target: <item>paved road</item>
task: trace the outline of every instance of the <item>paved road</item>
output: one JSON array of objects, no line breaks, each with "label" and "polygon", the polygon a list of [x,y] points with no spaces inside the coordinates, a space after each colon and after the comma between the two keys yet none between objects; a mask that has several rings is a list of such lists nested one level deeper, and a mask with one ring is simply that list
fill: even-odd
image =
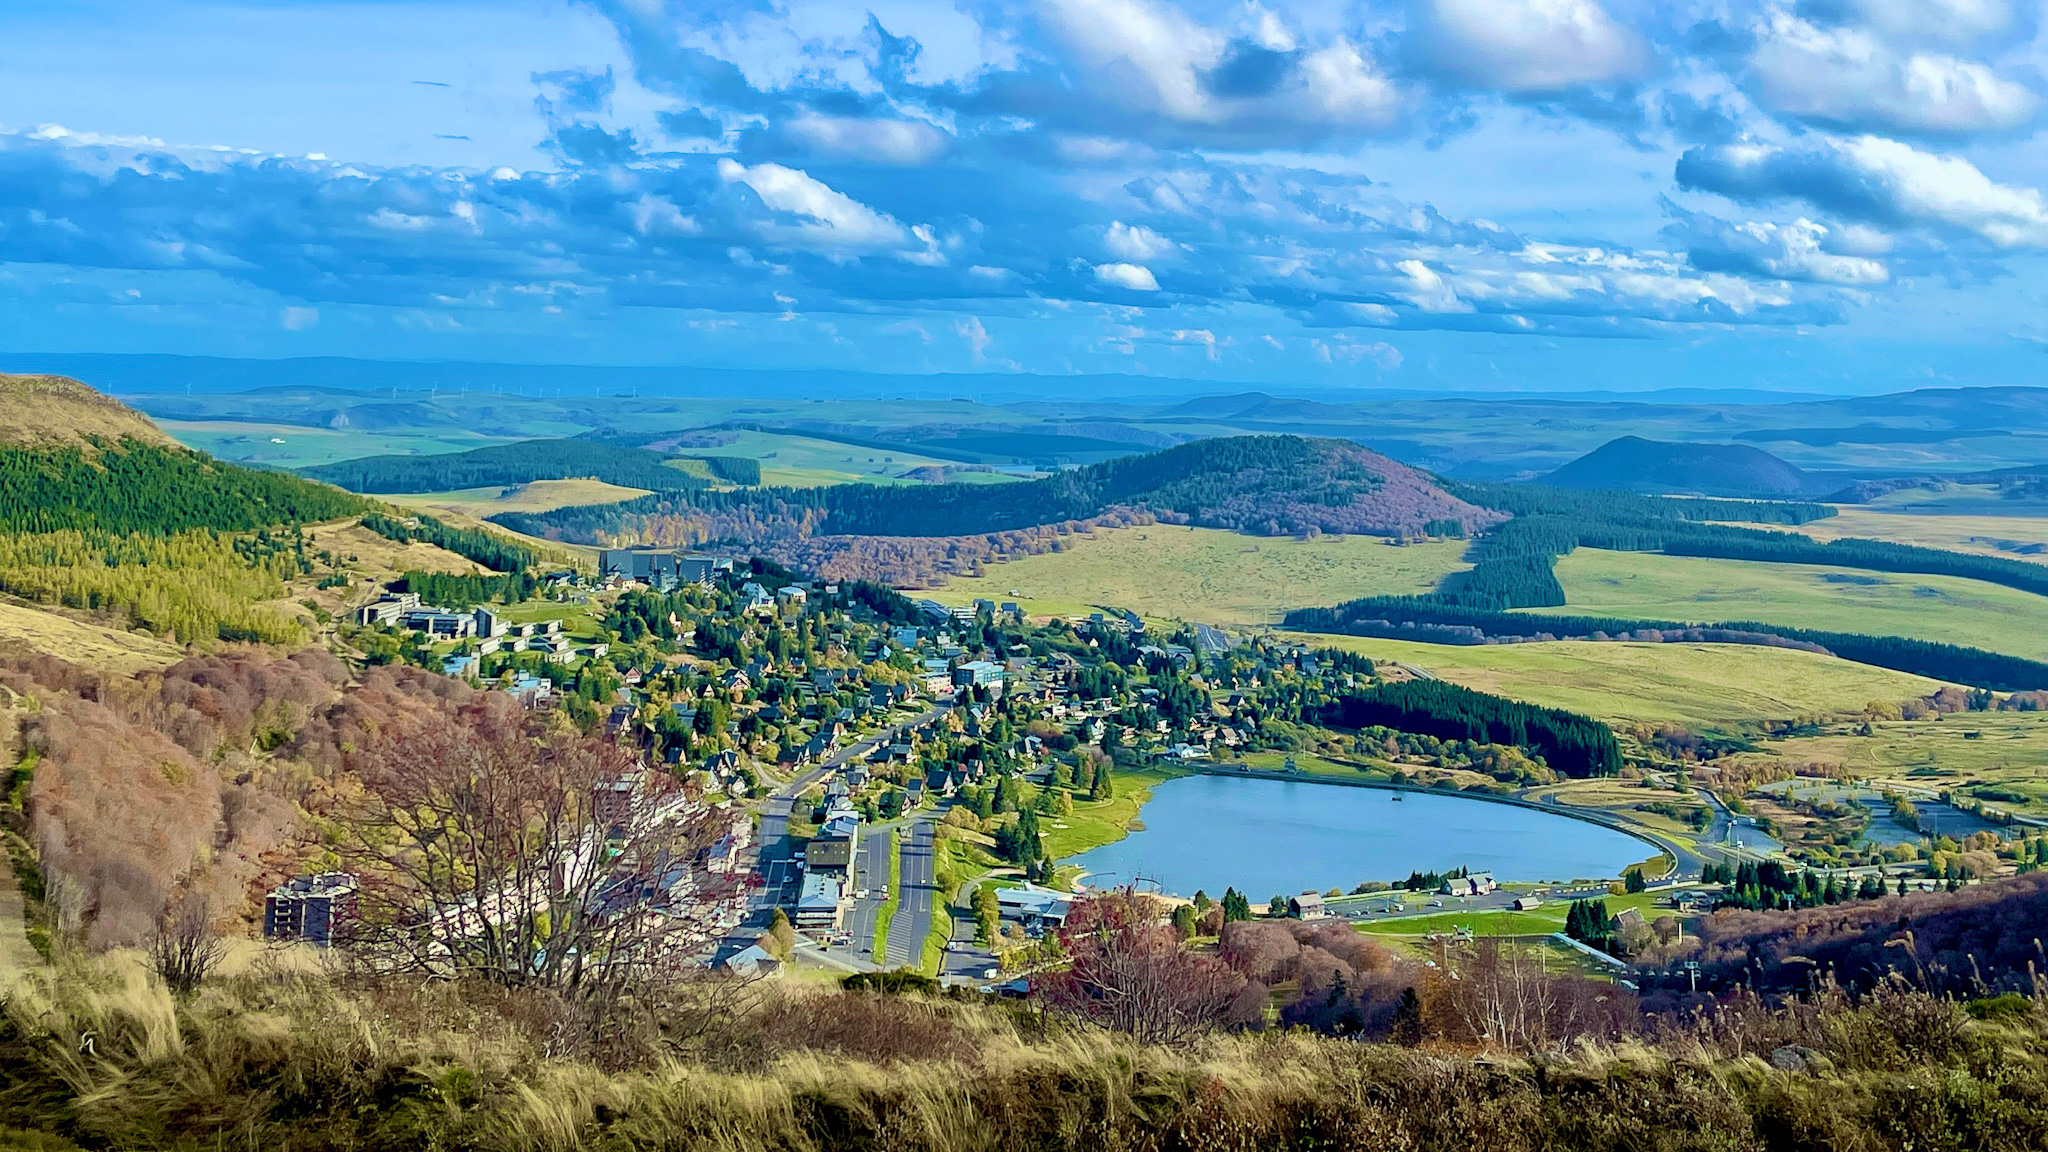
[{"label": "paved road", "polygon": [[889,871],[888,850],[890,838],[887,828],[874,828],[864,832],[857,861],[855,887],[868,893],[867,897],[856,901],[846,921],[846,929],[851,938],[851,951],[865,955],[871,947],[878,913],[886,900]]},{"label": "paved road", "polygon": [[997,959],[991,951],[975,942],[977,923],[971,913],[971,895],[976,886],[975,881],[967,881],[956,895],[951,906],[962,914],[954,913],[950,943],[941,965],[940,977],[982,983],[988,979],[987,973],[998,966]]},{"label": "paved road", "polygon": [[796,797],[831,772],[869,754],[879,745],[896,742],[901,732],[928,724],[948,711],[949,705],[937,704],[922,713],[852,745],[833,751],[823,760],[786,781],[761,805],[756,869],[764,884],[755,903],[755,926],[765,926],[775,906],[793,907],[800,892],[801,874],[796,850],[788,835],[789,821]]},{"label": "paved road", "polygon": [[901,889],[899,905],[890,927],[886,956],[876,959],[886,967],[915,966],[922,953],[924,940],[930,932],[934,912],[942,902],[936,888],[932,822],[920,819],[901,840]]}]

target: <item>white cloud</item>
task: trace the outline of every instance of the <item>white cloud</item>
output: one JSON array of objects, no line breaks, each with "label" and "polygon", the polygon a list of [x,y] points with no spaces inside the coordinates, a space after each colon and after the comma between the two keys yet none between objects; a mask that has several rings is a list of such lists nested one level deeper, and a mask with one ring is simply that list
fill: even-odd
[{"label": "white cloud", "polygon": [[1103,247],[1111,256],[1134,263],[1149,263],[1177,253],[1181,247],[1144,225],[1128,225],[1120,221],[1112,221],[1104,233]]},{"label": "white cloud", "polygon": [[919,120],[859,118],[828,116],[807,112],[792,120],[784,127],[787,134],[814,152],[889,164],[912,165],[928,163],[945,151],[951,141],[947,134],[930,124]]},{"label": "white cloud", "polygon": [[1175,342],[1202,345],[1205,349],[1207,359],[1213,362],[1219,359],[1218,339],[1213,331],[1206,329],[1183,329],[1172,331],[1171,336]]},{"label": "white cloud", "polygon": [[1685,217],[1688,257],[1696,267],[1706,270],[1855,287],[1874,287],[1889,280],[1889,270],[1882,261],[1842,250],[1845,239],[1850,248],[1865,246],[1870,240],[1854,232],[1843,238],[1826,225],[1802,217],[1790,223],[1724,221],[1693,213]]},{"label": "white cloud", "polygon": [[1750,61],[1756,95],[1768,108],[1803,119],[1853,128],[1876,128],[1922,134],[1964,134],[2012,129],[2028,123],[2038,109],[2038,98],[2025,86],[1999,76],[1986,65],[1948,55],[1900,51],[1867,30],[1854,27],[1823,28],[1785,13],[1777,13],[1766,23]]},{"label": "white cloud", "polygon": [[1401,261],[1396,265],[1406,278],[1407,288],[1403,295],[1418,308],[1429,313],[1472,312],[1473,306],[1460,299],[1458,295],[1439,273],[1420,260],[1410,259]]},{"label": "white cloud", "polygon": [[2048,204],[2038,190],[1996,183],[1963,157],[1933,154],[1891,139],[1867,135],[1850,138],[1811,137],[1801,148],[1745,144],[1692,149],[1681,158],[1677,171],[1681,184],[1751,203],[1782,199],[1800,199],[1845,218],[1889,228],[1912,227],[1972,234],[2000,248],[2048,248]]},{"label": "white cloud", "polygon": [[1095,281],[1108,286],[1134,291],[1152,292],[1160,289],[1153,272],[1141,265],[1119,262],[1096,265],[1093,270]]},{"label": "white cloud", "polygon": [[771,163],[746,166],[728,158],[718,161],[717,172],[727,184],[745,184],[771,210],[802,218],[794,225],[765,224],[762,231],[772,239],[804,245],[834,248],[886,248],[904,244],[911,238],[900,223],[810,177],[806,172]]},{"label": "white cloud", "polygon": [[1862,25],[1874,33],[1902,45],[1935,44],[1960,48],[2011,27],[2017,16],[2015,0],[1809,0],[1802,8],[1831,22]]},{"label": "white cloud", "polygon": [[318,323],[320,316],[318,308],[298,306],[288,306],[283,308],[280,317],[280,324],[284,329],[295,332],[310,329]]},{"label": "white cloud", "polygon": [[953,324],[954,333],[967,343],[976,362],[986,360],[986,351],[993,342],[979,317],[970,316]]},{"label": "white cloud", "polygon": [[1521,95],[1553,94],[1579,87],[1627,81],[1642,75],[1650,57],[1644,41],[1592,0],[1422,0],[1417,5],[1414,31],[1422,54],[1436,70],[1464,86]]}]

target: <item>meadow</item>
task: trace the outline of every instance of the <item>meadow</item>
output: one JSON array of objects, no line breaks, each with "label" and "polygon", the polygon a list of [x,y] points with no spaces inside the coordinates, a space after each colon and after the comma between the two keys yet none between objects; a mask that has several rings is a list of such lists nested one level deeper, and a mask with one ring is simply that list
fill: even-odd
[{"label": "meadow", "polygon": [[987,567],[979,578],[955,578],[923,595],[946,604],[966,603],[978,598],[1015,602],[1031,615],[1083,615],[1105,606],[1128,609],[1146,617],[1239,626],[1273,624],[1289,609],[1373,595],[1405,595],[1429,591],[1447,574],[1465,569],[1463,541],[1445,541],[1397,547],[1371,536],[1325,536],[1306,540],[1249,536],[1226,531],[1159,524],[1098,532],[1075,541],[1066,551],[1020,558]]},{"label": "meadow", "polygon": [[1612,722],[1676,723],[1695,728],[1859,710],[1872,700],[1894,702],[1933,691],[1939,685],[1926,679],[1799,650],[1739,645],[1661,644],[1579,641],[1461,646],[1321,634],[1298,634],[1302,640],[1419,667],[1447,681],[1540,705],[1571,710]]},{"label": "meadow", "polygon": [[2048,812],[2048,713],[1955,713],[1938,719],[1873,723],[1870,736],[1859,736],[1852,730],[1772,741],[1767,748],[1784,762],[1842,765],[1856,778],[1918,790],[1959,790],[1970,796],[1969,784],[2026,798],[2018,802],[1998,796],[1978,796],[1998,807]]},{"label": "meadow", "polygon": [[[257,424],[234,421],[193,421],[159,420],[159,427],[182,444],[230,462],[293,469],[376,455],[453,453],[510,442],[522,437],[482,436],[459,428],[430,428],[384,432],[277,424]],[[582,429],[572,428],[557,435],[572,435]]]},{"label": "meadow", "polygon": [[1754,621],[1791,627],[1905,637],[1968,646],[2034,659],[2048,658],[2048,598],[1977,581],[1939,576],[1868,572],[1824,566],[1710,559],[1580,548],[1556,563],[1570,614],[1693,622]]},{"label": "meadow", "polygon": [[35,653],[50,655],[84,666],[123,675],[174,664],[186,656],[182,648],[148,635],[75,619],[58,611],[38,608],[0,600],[0,655]]},{"label": "meadow", "polygon": [[411,507],[456,512],[478,520],[502,512],[541,512],[563,507],[620,502],[649,494],[646,490],[616,485],[593,479],[539,480],[509,487],[491,486],[432,493],[380,494],[375,498]]},{"label": "meadow", "polygon": [[[1799,526],[1794,530],[1826,542],[1845,537],[1875,539],[2048,564],[2048,550],[2033,555],[1998,548],[1997,541],[2048,546],[2048,516],[2022,516],[1926,514],[1882,510],[1865,506],[1840,505],[1838,515]],[[1767,526],[1781,531],[1783,526]]]}]

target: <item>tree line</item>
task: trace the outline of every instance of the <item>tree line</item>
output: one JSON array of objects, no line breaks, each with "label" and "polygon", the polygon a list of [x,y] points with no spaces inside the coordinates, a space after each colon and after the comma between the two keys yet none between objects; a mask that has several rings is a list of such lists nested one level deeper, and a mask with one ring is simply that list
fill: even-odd
[{"label": "tree line", "polygon": [[360,523],[364,528],[399,543],[423,542],[462,556],[496,572],[519,572],[536,564],[537,556],[531,549],[515,542],[483,531],[455,527],[426,514],[412,517],[412,523],[373,511],[362,516]]},{"label": "tree line", "polygon": [[[446,454],[372,456],[302,469],[304,476],[358,492],[410,493],[522,484],[540,480],[592,478],[616,485],[661,491],[707,487],[707,480],[667,464],[671,457],[654,451],[585,439],[540,439]],[[739,483],[759,483],[759,466],[755,461],[720,457],[712,473]]]},{"label": "tree line", "polygon": [[1541,758],[1551,769],[1573,777],[1616,775],[1622,767],[1621,750],[1612,730],[1591,718],[1556,709],[1542,708],[1432,679],[1381,685],[1340,697],[1325,708],[1322,720],[1326,726],[1356,729],[1376,726],[1450,739],[1520,747]]},{"label": "tree line", "polygon": [[1508,612],[1466,607],[1425,596],[1363,598],[1331,608],[1299,609],[1286,614],[1284,625],[1296,630],[1405,638],[1424,630],[1437,642],[1483,643],[1496,640],[1597,639],[1675,640],[1796,647],[1828,653],[1851,661],[1999,691],[2023,691],[2048,688],[2048,663],[1956,645],[1892,636],[1876,636],[1796,628],[1751,621],[1705,623]]}]

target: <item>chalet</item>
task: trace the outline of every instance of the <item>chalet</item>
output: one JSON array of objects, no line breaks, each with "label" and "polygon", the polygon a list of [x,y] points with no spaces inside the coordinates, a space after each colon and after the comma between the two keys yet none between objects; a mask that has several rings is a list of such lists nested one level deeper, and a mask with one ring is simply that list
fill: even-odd
[{"label": "chalet", "polygon": [[1531,895],[1526,895],[1517,898],[1513,901],[1512,908],[1517,911],[1532,911],[1541,905],[1542,901],[1538,897]]},{"label": "chalet", "polygon": [[1439,894],[1457,896],[1473,896],[1484,895],[1498,889],[1498,884],[1490,873],[1476,873],[1468,876],[1445,879],[1439,890]]},{"label": "chalet", "polygon": [[723,960],[722,965],[734,974],[749,978],[763,978],[779,976],[782,970],[782,962],[757,942]]},{"label": "chalet", "polygon": [[1288,915],[1296,919],[1309,920],[1321,919],[1328,915],[1323,895],[1313,892],[1306,892],[1288,899],[1287,906]]}]

